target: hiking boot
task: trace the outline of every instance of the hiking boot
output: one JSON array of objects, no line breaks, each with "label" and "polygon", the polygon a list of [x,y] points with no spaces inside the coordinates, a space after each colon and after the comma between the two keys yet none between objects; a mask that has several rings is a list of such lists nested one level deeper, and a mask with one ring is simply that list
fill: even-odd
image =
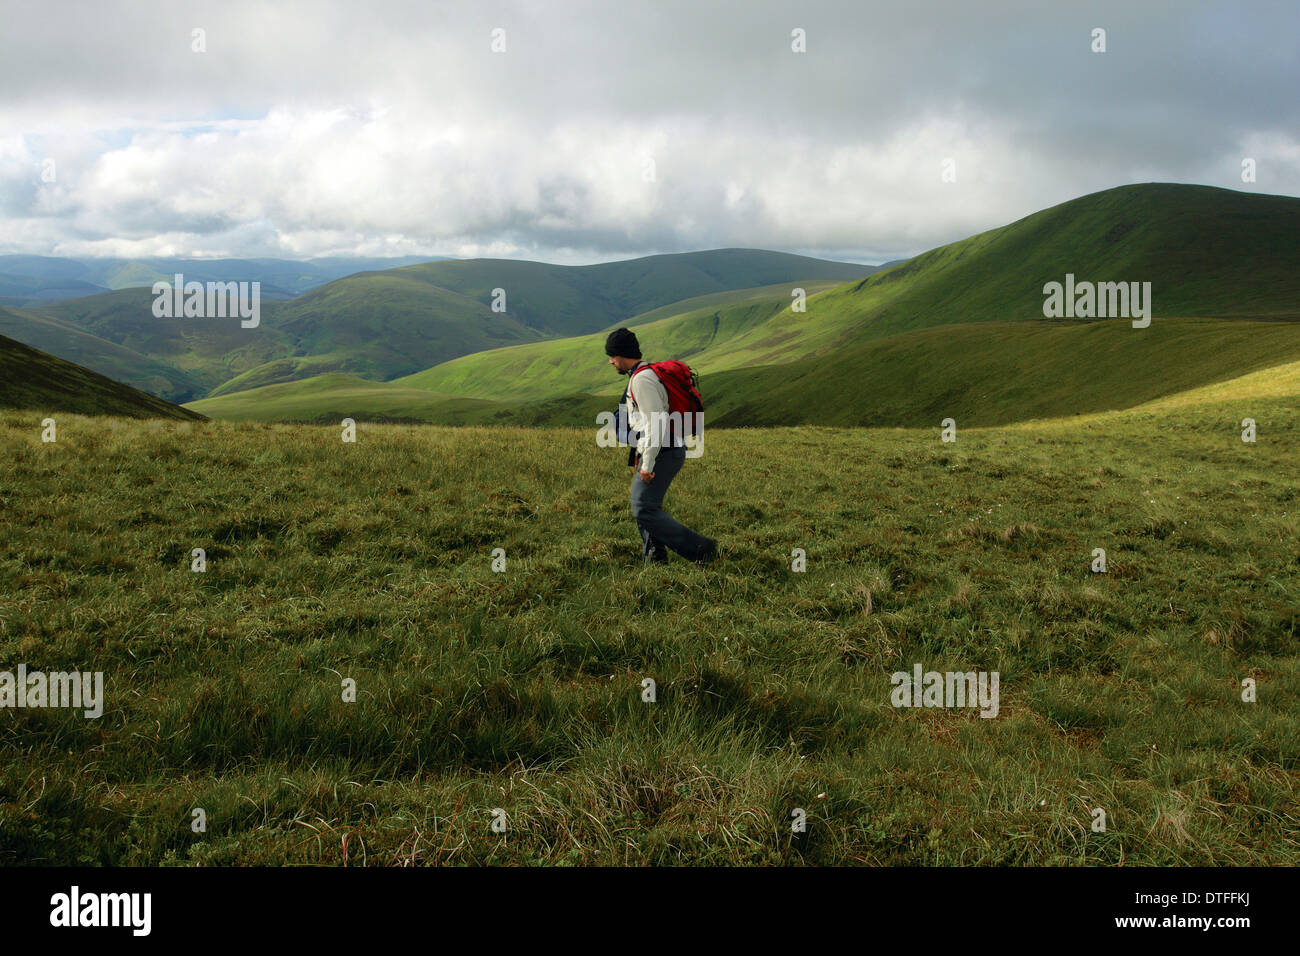
[{"label": "hiking boot", "polygon": [[695,559],[695,563],[701,568],[705,568],[715,560],[718,550],[716,541],[713,541],[704,552],[703,552]]}]

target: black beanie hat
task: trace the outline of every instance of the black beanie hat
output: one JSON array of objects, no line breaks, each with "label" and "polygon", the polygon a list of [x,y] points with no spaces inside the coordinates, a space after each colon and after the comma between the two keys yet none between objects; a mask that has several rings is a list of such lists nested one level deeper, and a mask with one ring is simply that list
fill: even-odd
[{"label": "black beanie hat", "polygon": [[616,356],[639,359],[641,358],[641,350],[635,333],[626,328],[620,328],[610,333],[606,340],[605,349],[608,356]]}]

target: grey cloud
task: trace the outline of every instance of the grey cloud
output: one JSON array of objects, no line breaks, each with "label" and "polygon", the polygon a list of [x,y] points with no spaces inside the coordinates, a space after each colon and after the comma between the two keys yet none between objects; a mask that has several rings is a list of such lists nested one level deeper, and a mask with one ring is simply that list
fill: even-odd
[{"label": "grey cloud", "polygon": [[[479,248],[589,258],[724,245],[762,246],[860,258],[903,256],[1097,189],[1146,178],[1300,194],[1298,8],[1290,3],[972,3],[962,0],[892,3],[663,0],[565,3],[295,2],[125,2],[9,3],[0,44],[0,217],[0,251],[49,252],[51,242],[149,240],[170,244],[256,243],[256,248],[219,246],[227,254],[348,253],[363,247],[450,254]],[[1243,187],[1236,172],[1245,149],[1261,150],[1259,184]],[[58,190],[37,183],[39,158],[52,151],[60,160]],[[958,161],[959,182],[940,192],[937,168],[947,156]],[[659,176],[653,189],[637,183],[645,154],[653,154]],[[175,125],[213,128],[208,152]],[[790,30],[807,30],[808,54],[790,53]],[[488,51],[492,28],[506,29],[507,54]],[[1089,52],[1092,28],[1107,29],[1107,53]],[[206,29],[207,53],[190,51],[193,28]]]}]

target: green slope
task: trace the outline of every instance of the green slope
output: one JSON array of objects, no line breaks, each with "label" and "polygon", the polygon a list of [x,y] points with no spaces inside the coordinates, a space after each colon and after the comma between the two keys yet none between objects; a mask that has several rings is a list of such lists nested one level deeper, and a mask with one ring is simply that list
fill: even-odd
[{"label": "green slope", "polygon": [[206,389],[194,376],[169,364],[155,360],[85,331],[66,320],[32,311],[0,307],[0,333],[31,347],[85,367],[115,380],[174,402],[183,402],[203,393]]},{"label": "green slope", "polygon": [[585,266],[559,266],[541,263],[486,259],[434,262],[392,270],[488,303],[494,288],[506,289],[508,311],[528,327],[544,330],[551,335],[569,336],[597,331],[624,319],[695,296],[798,280],[832,279],[845,281],[871,275],[878,267],[833,262],[789,254],[751,249],[727,249],[656,256]]},{"label": "green slope", "polygon": [[303,380],[274,384],[191,402],[186,407],[209,417],[235,421],[307,422],[320,424],[337,423],[346,418],[376,422],[403,423],[441,422],[447,424],[485,423],[492,420],[494,413],[510,407],[503,404],[453,396],[366,380],[342,373],[331,373]]},{"label": "green slope", "polygon": [[[668,306],[687,298],[791,281],[842,280],[870,275],[876,267],[838,263],[767,251],[732,249],[659,256],[587,266],[562,266],[526,261],[486,259],[439,261],[353,276],[323,286],[280,307],[274,315],[278,330],[294,343],[297,354],[314,357],[329,356],[329,368],[383,381],[403,377],[456,357],[511,345],[595,332],[652,309]],[[295,367],[279,362],[274,369],[255,369],[240,379],[227,382],[214,395],[321,372],[321,365],[305,362]],[[505,312],[492,312],[495,288],[505,290]]]},{"label": "green slope", "polygon": [[[479,398],[531,401],[582,391],[600,393],[621,392],[623,382],[609,366],[604,352],[605,328],[597,333],[468,355],[396,380],[396,384]],[[695,362],[695,356],[719,342],[724,342],[780,313],[791,303],[791,283],[699,296],[656,309],[620,323],[637,330],[646,358],[672,357]],[[839,285],[833,280],[796,280],[809,296]]]},{"label": "green slope", "polygon": [[[412,374],[449,359],[479,351],[599,330],[638,314],[688,298],[779,282],[851,279],[871,274],[877,267],[838,263],[775,252],[732,249],[659,256],[590,266],[563,266],[512,260],[445,260],[347,276],[283,303],[263,299],[261,326],[244,331],[238,322],[154,319],[150,289],[131,289],[44,305],[36,311],[183,372],[201,384],[201,394],[216,395],[336,371],[382,380]],[[505,313],[492,311],[493,289],[505,289]]]},{"label": "green slope", "polygon": [[[1140,331],[1122,323],[1004,322],[921,330],[859,345],[830,355],[782,365],[725,371],[702,377],[707,425],[715,428],[796,424],[850,426],[937,427],[941,419],[953,416],[961,427],[986,426],[1123,409],[1300,359],[1300,322],[1190,318],[1165,320]],[[595,426],[595,415],[616,406],[623,378],[603,394],[575,393],[533,402],[463,398],[392,383],[379,383],[329,375],[197,402],[190,406],[213,418],[272,421],[312,421],[373,415],[375,420],[460,424],[495,422],[526,425]]]},{"label": "green slope", "polygon": [[198,395],[206,392],[239,373],[292,351],[292,345],[279,333],[274,316],[283,303],[262,301],[259,326],[244,329],[239,318],[158,318],[153,315],[154,296],[149,288],[130,288],[25,310],[36,315],[59,320],[107,341],[182,372],[198,384]]},{"label": "green slope", "polygon": [[128,417],[203,420],[202,415],[175,405],[94,372],[0,335],[0,408],[35,410],[42,413],[64,412],[86,415],[108,415]]},{"label": "green slope", "polygon": [[[416,371],[430,364],[469,352],[542,339],[543,332],[525,327],[514,314],[493,312],[487,302],[428,283],[404,269],[360,274],[333,282],[278,307],[274,317],[275,329],[293,343],[298,353],[310,357],[329,356],[338,369],[379,380]],[[256,370],[242,382],[227,382],[224,392],[256,383],[267,374]],[[281,381],[311,373],[309,364],[281,375]]]},{"label": "green slope", "polygon": [[[1200,186],[1148,184],[1116,188],[1076,199],[1005,226],[936,249],[856,283],[844,284],[808,298],[806,313],[791,312],[788,300],[761,321],[735,323],[703,341],[700,316],[645,325],[642,350],[657,357],[686,357],[703,374],[817,359],[862,343],[917,329],[1005,321],[1043,323],[1043,285],[1073,273],[1078,280],[1151,282],[1156,325],[1169,316],[1300,318],[1300,198],[1256,195]],[[564,393],[564,382],[603,392],[592,366],[592,341],[579,339],[470,356],[403,379],[403,383],[484,398],[542,398]]]},{"label": "green slope", "polygon": [[341,371],[350,366],[348,352],[338,352],[319,355],[293,356],[271,360],[233,377],[207,393],[206,398],[218,397],[235,392],[244,391],[268,385],[299,380]]},{"label": "green slope", "polygon": [[1033,420],[1006,426],[1015,429],[1043,429],[1066,430],[1078,427],[1117,426],[1136,421],[1153,422],[1190,409],[1204,416],[1205,427],[1239,431],[1243,417],[1255,418],[1260,428],[1269,429],[1275,417],[1300,410],[1300,360],[1264,369],[1238,377],[1161,397],[1130,408],[1044,420]]},{"label": "green slope", "polygon": [[1043,322],[1044,285],[1074,273],[1076,280],[1151,282],[1155,321],[1167,316],[1300,318],[1300,199],[1180,184],[1142,184],[1115,188],[1076,199],[1007,225],[924,253],[898,266],[820,296],[803,316],[787,311],[702,355],[699,364],[709,369],[788,362],[858,342],[928,327],[1009,320]]},{"label": "green slope", "polygon": [[1142,330],[1121,322],[1000,322],[919,330],[849,347],[830,355],[782,365],[722,372],[705,378],[714,413],[705,423],[723,427],[775,424],[803,424],[918,427],[952,417],[962,426],[983,426],[1120,409],[1300,359],[1300,322],[1189,318],[1161,320]]}]

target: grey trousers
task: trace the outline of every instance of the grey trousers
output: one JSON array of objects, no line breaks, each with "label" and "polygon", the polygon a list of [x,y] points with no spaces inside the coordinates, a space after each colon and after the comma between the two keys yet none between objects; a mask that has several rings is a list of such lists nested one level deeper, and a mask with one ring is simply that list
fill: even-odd
[{"label": "grey trousers", "polygon": [[632,512],[642,539],[642,555],[647,560],[667,560],[666,547],[693,561],[716,546],[716,541],[701,535],[679,523],[663,509],[663,499],[672,481],[684,464],[686,449],[681,447],[663,447],[656,458],[653,481],[644,482],[639,475],[639,462],[633,473],[630,494]]}]

